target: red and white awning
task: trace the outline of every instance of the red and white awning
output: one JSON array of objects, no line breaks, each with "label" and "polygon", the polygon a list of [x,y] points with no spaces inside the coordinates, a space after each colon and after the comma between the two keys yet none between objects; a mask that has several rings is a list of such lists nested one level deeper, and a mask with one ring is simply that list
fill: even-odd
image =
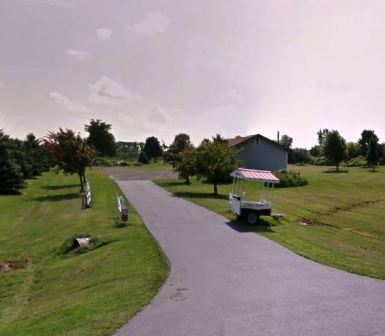
[{"label": "red and white awning", "polygon": [[270,171],[260,170],[247,169],[243,168],[238,168],[237,170],[232,173],[231,172],[231,176],[244,179],[247,180],[255,180],[263,182],[272,183],[278,183],[280,182],[278,178]]}]

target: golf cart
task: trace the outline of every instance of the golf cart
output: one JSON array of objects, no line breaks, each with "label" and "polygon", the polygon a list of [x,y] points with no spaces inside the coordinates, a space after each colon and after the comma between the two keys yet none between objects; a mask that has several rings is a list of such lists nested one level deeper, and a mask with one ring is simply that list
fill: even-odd
[{"label": "golf cart", "polygon": [[[229,199],[232,212],[237,215],[237,219],[245,218],[249,224],[254,224],[259,220],[259,216],[271,216],[273,192],[274,192],[274,185],[279,183],[279,179],[273,175],[273,173],[269,171],[257,170],[238,168],[237,170],[230,174],[233,178],[233,186],[232,191],[229,195]],[[246,194],[243,190],[244,181],[256,181],[264,184],[264,190],[259,201],[246,201]]]}]

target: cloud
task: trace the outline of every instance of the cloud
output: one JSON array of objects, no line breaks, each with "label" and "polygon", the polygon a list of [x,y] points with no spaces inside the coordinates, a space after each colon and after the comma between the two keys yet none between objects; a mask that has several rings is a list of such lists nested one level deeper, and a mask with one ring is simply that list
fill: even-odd
[{"label": "cloud", "polygon": [[170,21],[167,17],[162,14],[158,12],[151,12],[146,14],[144,19],[142,21],[131,26],[126,27],[127,30],[149,37],[153,37],[158,34],[164,32],[168,26]]},{"label": "cloud", "polygon": [[88,110],[83,104],[75,103],[74,103],[68,98],[58,92],[50,92],[49,95],[52,100],[58,105],[61,106],[70,111],[82,112],[86,112]]},{"label": "cloud", "polygon": [[4,88],[5,86],[1,81],[0,84],[0,89]]},{"label": "cloud", "polygon": [[139,97],[134,95],[134,94],[115,81],[107,77],[102,76],[94,83],[88,84],[90,92],[89,101],[92,103],[102,105],[121,106],[127,103],[132,102],[139,99]]},{"label": "cloud", "polygon": [[75,58],[79,60],[84,60],[88,58],[89,58],[90,54],[89,52],[83,51],[72,49],[67,49],[66,52],[66,54]]},{"label": "cloud", "polygon": [[112,30],[108,28],[104,27],[103,27],[96,30],[96,34],[98,38],[98,39],[103,40],[110,40],[112,37]]}]

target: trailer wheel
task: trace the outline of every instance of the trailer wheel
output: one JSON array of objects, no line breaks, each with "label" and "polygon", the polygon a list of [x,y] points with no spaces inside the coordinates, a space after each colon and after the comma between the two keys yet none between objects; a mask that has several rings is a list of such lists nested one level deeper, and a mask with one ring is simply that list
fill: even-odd
[{"label": "trailer wheel", "polygon": [[249,212],[247,215],[247,222],[250,224],[254,224],[258,221],[259,217],[255,212]]}]

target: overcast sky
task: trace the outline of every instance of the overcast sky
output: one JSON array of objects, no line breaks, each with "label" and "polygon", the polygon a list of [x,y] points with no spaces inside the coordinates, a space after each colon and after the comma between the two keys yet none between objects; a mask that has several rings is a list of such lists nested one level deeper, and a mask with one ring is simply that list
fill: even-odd
[{"label": "overcast sky", "polygon": [[226,137],[259,133],[275,139],[277,131],[292,136],[296,147],[310,147],[317,142],[316,131],[321,128],[337,129],[348,140],[357,141],[363,128],[375,130],[381,140],[385,142],[385,1],[325,0],[189,0],[150,1],[135,0],[0,0],[0,128],[12,136],[23,137],[30,131],[41,137],[60,126],[80,131],[91,118],[98,118],[112,124],[114,134],[118,140],[143,140],[152,134],[169,143],[177,132],[187,132],[197,144],[203,138],[219,133]]}]

